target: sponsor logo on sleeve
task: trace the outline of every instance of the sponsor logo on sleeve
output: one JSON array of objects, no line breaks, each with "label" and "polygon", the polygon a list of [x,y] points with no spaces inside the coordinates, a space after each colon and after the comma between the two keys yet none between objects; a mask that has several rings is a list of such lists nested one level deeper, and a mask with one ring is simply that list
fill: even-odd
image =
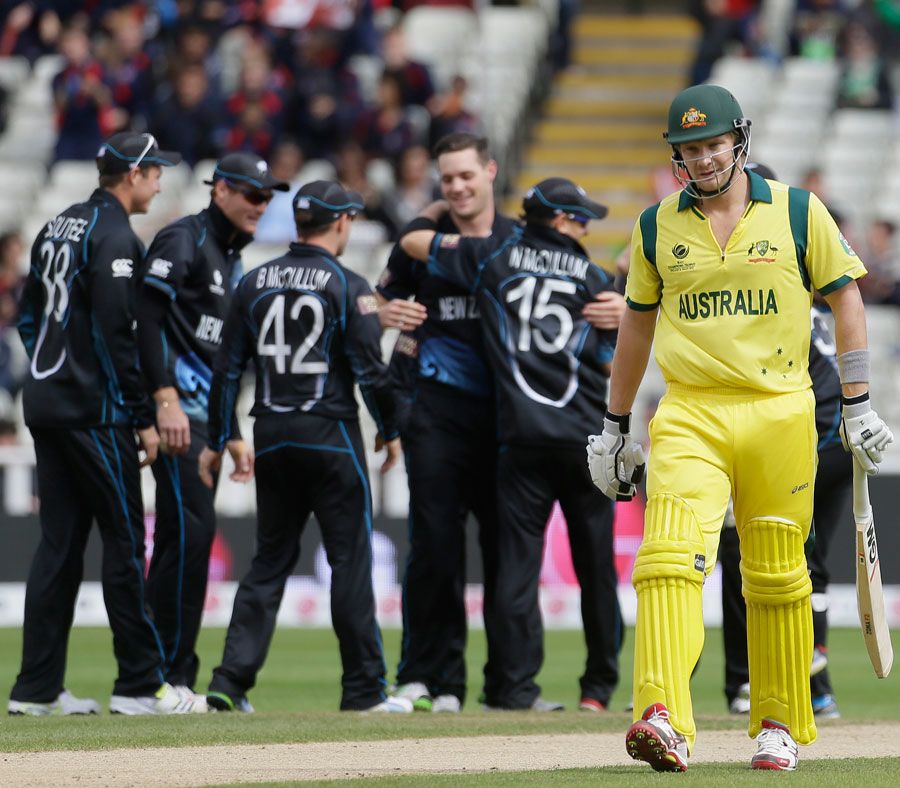
[{"label": "sponsor logo on sleeve", "polygon": [[440,244],[440,248],[451,249],[456,249],[459,245],[460,239],[460,235],[456,234],[446,234],[441,237]]},{"label": "sponsor logo on sleeve", "polygon": [[846,254],[853,257],[857,256],[855,252],[845,237],[842,232],[839,231],[838,238],[840,243]]},{"label": "sponsor logo on sleeve", "polygon": [[111,266],[112,274],[114,278],[120,277],[131,278],[133,273],[133,262],[131,259],[123,258],[119,258],[112,261]]},{"label": "sponsor logo on sleeve", "polygon": [[151,275],[161,279],[166,279],[170,273],[173,265],[173,262],[160,258],[156,258],[151,263],[149,273]]},{"label": "sponsor logo on sleeve", "polygon": [[379,305],[376,296],[370,294],[368,295],[359,296],[356,301],[358,310],[361,315],[366,315],[378,313]]}]

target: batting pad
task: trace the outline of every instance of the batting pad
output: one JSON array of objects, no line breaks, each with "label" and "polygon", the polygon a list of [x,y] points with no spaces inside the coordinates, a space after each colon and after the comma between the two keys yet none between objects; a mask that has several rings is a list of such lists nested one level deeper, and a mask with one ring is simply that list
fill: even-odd
[{"label": "batting pad", "polygon": [[662,703],[669,709],[670,721],[676,730],[685,736],[690,752],[696,735],[689,684],[691,674],[703,647],[702,592],[706,561],[703,535],[693,511],[682,498],[668,494],[657,494],[649,499],[645,516],[644,537],[633,567],[632,581],[637,595],[637,609],[634,675],[634,720],[640,719],[645,709],[653,703]]},{"label": "batting pad", "polygon": [[804,553],[804,535],[800,526],[790,521],[771,518],[757,518],[747,522],[740,533],[741,569],[747,612],[747,633],[751,702],[749,733],[753,738],[761,731],[761,719],[768,718],[788,726],[797,743],[810,744],[817,736],[811,705],[810,688],[810,668],[813,646],[812,616],[810,599],[812,590]]}]

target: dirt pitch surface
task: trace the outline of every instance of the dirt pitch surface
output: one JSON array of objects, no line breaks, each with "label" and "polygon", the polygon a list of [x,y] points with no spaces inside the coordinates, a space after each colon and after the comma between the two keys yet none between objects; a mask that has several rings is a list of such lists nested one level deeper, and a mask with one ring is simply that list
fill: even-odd
[{"label": "dirt pitch surface", "polygon": [[[206,784],[243,782],[248,783],[388,776],[407,774],[443,774],[601,767],[633,763],[625,754],[622,734],[590,734],[491,736],[472,738],[435,738],[361,742],[254,745],[72,751],[0,754],[0,785],[35,786],[198,786]],[[875,725],[822,725],[816,744],[801,749],[801,768],[803,760],[861,757],[900,757],[900,722]],[[701,732],[692,763],[715,762],[748,763],[755,744],[741,731]]]}]

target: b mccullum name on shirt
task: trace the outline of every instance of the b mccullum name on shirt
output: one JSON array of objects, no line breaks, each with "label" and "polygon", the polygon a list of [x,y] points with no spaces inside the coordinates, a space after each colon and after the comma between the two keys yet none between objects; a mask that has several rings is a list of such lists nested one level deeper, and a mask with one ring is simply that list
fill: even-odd
[{"label": "b mccullum name on shirt", "polygon": [[679,318],[687,320],[707,319],[713,317],[745,315],[762,316],[778,313],[778,304],[774,289],[765,290],[761,289],[703,291],[695,293],[688,293],[679,295]]}]

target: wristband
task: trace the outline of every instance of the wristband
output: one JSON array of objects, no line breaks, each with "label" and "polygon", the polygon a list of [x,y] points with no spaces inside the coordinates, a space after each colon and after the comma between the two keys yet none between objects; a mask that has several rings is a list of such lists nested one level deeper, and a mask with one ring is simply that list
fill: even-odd
[{"label": "wristband", "polygon": [[841,384],[868,383],[870,379],[870,355],[868,349],[859,349],[846,352],[836,357],[839,376]]},{"label": "wristband", "polygon": [[631,412],[623,415],[614,414],[608,411],[606,412],[605,418],[618,425],[620,433],[624,435],[630,433],[630,422]]}]

